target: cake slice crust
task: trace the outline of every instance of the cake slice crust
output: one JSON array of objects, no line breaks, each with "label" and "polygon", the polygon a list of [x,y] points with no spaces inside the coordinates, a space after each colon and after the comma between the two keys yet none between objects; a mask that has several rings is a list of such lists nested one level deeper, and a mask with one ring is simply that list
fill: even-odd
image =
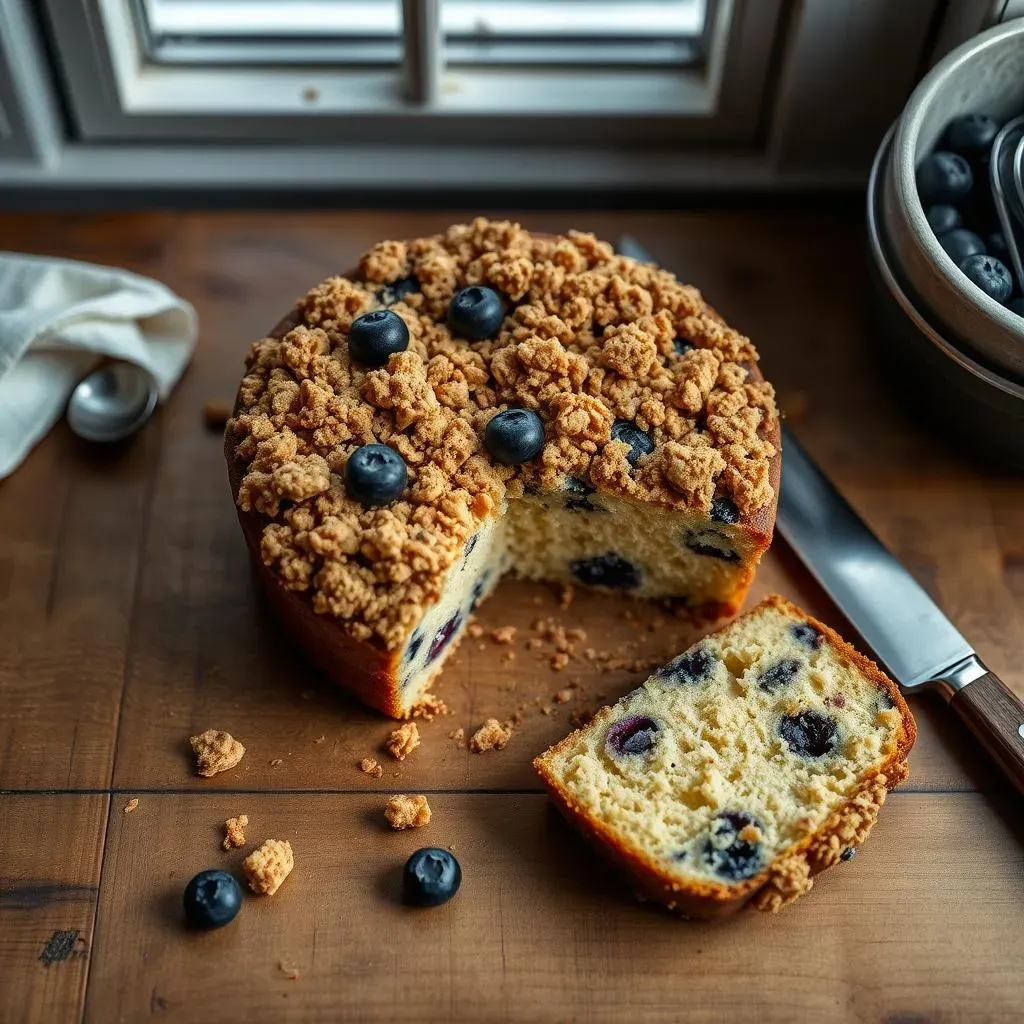
[{"label": "cake slice crust", "polygon": [[714,917],[750,902],[762,909],[775,911],[810,888],[814,874],[837,863],[867,837],[887,791],[907,777],[906,758],[916,736],[914,721],[895,683],[830,629],[780,597],[774,596],[667,664],[641,686],[535,760],[537,770],[557,805],[603,852],[626,868],[645,895],[689,916]]}]

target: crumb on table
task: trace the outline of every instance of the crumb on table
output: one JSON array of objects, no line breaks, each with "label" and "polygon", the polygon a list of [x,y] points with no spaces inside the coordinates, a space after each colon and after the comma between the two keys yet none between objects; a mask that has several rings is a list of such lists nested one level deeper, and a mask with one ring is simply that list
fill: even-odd
[{"label": "crumb on table", "polygon": [[321,735],[314,739],[313,743],[318,745],[323,743],[326,739],[326,735]]},{"label": "crumb on table", "polygon": [[360,770],[364,773],[372,776],[380,780],[383,774],[383,768],[377,760],[373,758],[368,757],[362,759],[359,764]]},{"label": "crumb on table", "polygon": [[278,968],[288,981],[293,981],[298,980],[300,976],[299,968],[295,965],[285,960],[279,960]]},{"label": "crumb on table", "polygon": [[425,795],[408,795],[400,794],[391,797],[387,802],[384,813],[387,821],[393,830],[401,830],[425,826],[431,819],[431,811]]},{"label": "crumb on table", "polygon": [[233,848],[239,848],[245,845],[246,841],[244,830],[249,822],[247,815],[241,813],[236,817],[227,819],[224,824],[226,833],[222,843],[223,850],[227,851]]},{"label": "crumb on table", "polygon": [[479,623],[473,622],[467,628],[467,632],[470,637],[474,639],[478,639],[482,637],[484,633],[484,629]]},{"label": "crumb on table", "polygon": [[553,695],[553,699],[555,703],[561,704],[569,702],[574,697],[574,691],[572,686],[569,686],[560,690]]},{"label": "crumb on table", "polygon": [[290,842],[272,839],[268,839],[261,846],[246,857],[242,865],[243,872],[252,891],[260,894],[273,895],[291,872],[294,865],[293,853]]},{"label": "crumb on table", "polygon": [[227,732],[210,729],[200,734],[190,737],[189,742],[196,757],[196,766],[198,774],[204,777],[211,777],[216,774],[233,768],[240,762],[245,752],[244,746]]},{"label": "crumb on table", "polygon": [[420,743],[419,729],[415,722],[411,721],[405,723],[391,732],[385,743],[385,747],[392,757],[400,761],[404,760]]},{"label": "crumb on table", "polygon": [[491,638],[494,643],[503,645],[513,643],[515,639],[517,631],[516,627],[508,624],[507,626],[499,627],[493,630],[491,634]]},{"label": "crumb on table", "polygon": [[465,733],[464,728],[460,727],[448,733],[448,738],[454,740],[459,747],[461,748],[465,747]]},{"label": "crumb on table", "polygon": [[232,403],[223,400],[211,399],[205,402],[203,408],[203,416],[205,425],[211,430],[216,429],[223,430],[232,414]]},{"label": "crumb on table", "polygon": [[123,813],[127,814],[135,811],[139,804],[139,798],[130,798],[123,808]]},{"label": "crumb on table", "polygon": [[501,750],[506,746],[513,733],[512,727],[504,725],[494,718],[490,718],[474,733],[469,742],[469,747],[472,752],[477,753],[493,750]]},{"label": "crumb on table", "polygon": [[439,716],[448,715],[448,709],[443,699],[433,694],[423,694],[412,709],[412,717],[421,718],[428,722]]}]

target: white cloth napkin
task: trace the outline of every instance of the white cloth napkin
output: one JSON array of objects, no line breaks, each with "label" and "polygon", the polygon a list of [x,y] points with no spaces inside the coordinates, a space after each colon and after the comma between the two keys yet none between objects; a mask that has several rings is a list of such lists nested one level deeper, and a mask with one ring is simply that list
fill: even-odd
[{"label": "white cloth napkin", "polygon": [[198,328],[194,308],[159,282],[121,270],[73,261],[0,252],[0,480],[12,472],[61,416],[73,387],[106,356],[135,363],[149,371],[158,384],[161,402],[166,400],[192,355]]}]

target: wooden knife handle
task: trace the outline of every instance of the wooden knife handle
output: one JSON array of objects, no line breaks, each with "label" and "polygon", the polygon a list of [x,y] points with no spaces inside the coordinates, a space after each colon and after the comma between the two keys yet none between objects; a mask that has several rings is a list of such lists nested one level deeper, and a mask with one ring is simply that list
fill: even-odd
[{"label": "wooden knife handle", "polygon": [[1024,794],[1024,704],[993,672],[989,671],[955,693],[951,700],[951,706],[983,745],[1020,792]]}]

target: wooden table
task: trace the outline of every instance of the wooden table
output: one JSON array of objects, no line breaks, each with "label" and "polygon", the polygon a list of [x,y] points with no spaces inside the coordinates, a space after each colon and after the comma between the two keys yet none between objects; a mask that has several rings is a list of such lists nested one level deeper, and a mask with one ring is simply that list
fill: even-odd
[{"label": "wooden table", "polygon": [[[426,234],[465,214],[183,214],[7,217],[0,225],[0,246],[122,265],[161,279],[197,305],[202,329],[197,357],[171,402],[129,447],[105,452],[78,444],[61,425],[0,488],[0,1016],[3,1021],[439,1021],[1019,1021],[1024,998],[1021,806],[938,702],[915,701],[920,730],[909,782],[891,797],[876,833],[852,863],[822,877],[813,894],[775,918],[750,913],[713,925],[681,922],[633,898],[553,814],[529,766],[530,758],[563,732],[578,703],[625,692],[640,676],[573,667],[559,674],[519,643],[514,663],[490,642],[465,642],[439,687],[452,714],[421,726],[424,744],[400,765],[379,751],[390,725],[332,689],[290,652],[255,596],[222,465],[220,437],[202,425],[203,401],[233,396],[244,350],[313,282],[348,265],[377,238]],[[966,464],[912,420],[882,386],[889,369],[869,345],[860,226],[852,214],[747,212],[639,215],[548,213],[523,218],[541,231],[586,225],[608,238],[630,230],[664,263],[697,282],[726,317],[755,338],[795,430],[843,490],[1013,689],[1024,694],[1024,484]],[[236,923],[216,933],[190,934],[181,927],[180,891],[198,869],[237,866],[246,851],[221,852],[222,821],[244,811],[251,839],[289,838],[297,867],[275,898],[248,898]],[[631,622],[616,601],[581,597],[566,611],[546,587],[506,582],[479,616],[484,627],[517,623],[524,639],[538,614],[581,625],[608,646],[631,641],[640,654],[665,650],[667,635],[645,629],[655,612],[641,607]],[[397,902],[397,873],[411,849],[428,844],[453,846],[465,871],[459,898],[438,911],[411,911]],[[447,737],[541,696],[544,708],[570,677],[580,679],[580,697],[545,714],[534,704],[505,752],[473,755]],[[843,627],[838,615],[779,540],[759,573],[755,595],[775,588]],[[192,774],[186,737],[208,727],[231,730],[249,749],[239,768],[206,781]],[[420,832],[390,833],[382,823],[385,793],[427,792],[435,819]],[[363,756],[380,756],[387,770],[378,782],[355,767]],[[681,627],[668,633],[681,646],[694,638]]]}]

